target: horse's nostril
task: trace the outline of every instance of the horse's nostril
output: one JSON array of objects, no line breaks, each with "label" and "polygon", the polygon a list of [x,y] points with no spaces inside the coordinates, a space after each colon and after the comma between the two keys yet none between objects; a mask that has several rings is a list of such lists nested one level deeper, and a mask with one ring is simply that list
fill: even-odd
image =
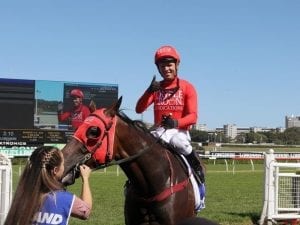
[{"label": "horse's nostril", "polygon": [[75,182],[75,178],[72,172],[68,173],[65,177],[63,177],[61,182],[62,182],[64,186],[68,186],[74,184]]}]

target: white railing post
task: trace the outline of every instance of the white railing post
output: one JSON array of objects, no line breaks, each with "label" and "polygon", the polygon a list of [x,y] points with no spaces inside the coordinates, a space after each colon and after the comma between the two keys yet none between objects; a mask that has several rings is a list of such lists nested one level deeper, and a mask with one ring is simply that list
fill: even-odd
[{"label": "white railing post", "polygon": [[275,160],[274,153],[273,155],[274,151],[273,149],[270,149],[269,152],[264,154],[264,169],[265,167],[264,174],[264,194],[263,198],[264,200],[263,204],[263,208],[261,216],[259,223],[261,225],[265,224],[266,220],[268,220],[270,219],[270,215],[273,214],[272,209],[273,211],[272,205],[270,209],[270,205],[269,203],[273,201],[273,206],[274,204],[274,198],[272,194],[273,179],[273,167],[272,162],[276,161]]},{"label": "white railing post", "polygon": [[274,183],[275,185],[274,172],[274,168],[275,158],[273,153],[274,153],[273,149],[270,149],[268,154],[267,155],[266,165],[268,170],[268,181],[267,185],[268,193],[268,197],[267,218],[268,221],[272,220],[272,215],[274,215],[275,211],[275,190]]},{"label": "white railing post", "polygon": [[12,198],[12,169],[11,162],[9,158],[2,154],[0,154],[0,225],[4,224],[5,219],[9,210]]}]

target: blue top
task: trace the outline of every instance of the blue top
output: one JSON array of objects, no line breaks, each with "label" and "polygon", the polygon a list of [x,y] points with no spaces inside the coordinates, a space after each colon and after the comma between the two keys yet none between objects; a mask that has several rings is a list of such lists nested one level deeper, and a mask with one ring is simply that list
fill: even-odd
[{"label": "blue top", "polygon": [[42,208],[35,214],[34,220],[32,224],[35,225],[67,225],[72,209],[73,204],[75,197],[74,195],[68,192],[64,191],[55,191],[57,192],[52,192],[47,194],[44,201]]}]

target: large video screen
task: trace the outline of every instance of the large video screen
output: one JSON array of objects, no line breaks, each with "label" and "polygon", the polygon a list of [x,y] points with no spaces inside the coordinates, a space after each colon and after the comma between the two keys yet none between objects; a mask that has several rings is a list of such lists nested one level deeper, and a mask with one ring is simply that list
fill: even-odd
[{"label": "large video screen", "polygon": [[118,85],[114,84],[90,83],[65,82],[61,81],[35,80],[28,80],[0,78],[0,147],[21,146],[28,147],[54,143],[66,143],[69,137],[73,134],[76,127],[85,114],[94,108],[110,107],[118,98]]}]

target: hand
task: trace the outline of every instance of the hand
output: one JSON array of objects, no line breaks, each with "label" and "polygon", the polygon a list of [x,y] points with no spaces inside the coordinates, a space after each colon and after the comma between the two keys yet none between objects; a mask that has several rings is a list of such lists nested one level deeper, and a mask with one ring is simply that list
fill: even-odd
[{"label": "hand", "polygon": [[176,128],[178,127],[178,121],[176,119],[172,119],[170,115],[168,116],[163,116],[161,123],[161,125],[167,129]]},{"label": "hand", "polygon": [[63,110],[63,103],[61,102],[59,102],[57,107],[57,111],[60,112]]},{"label": "hand", "polygon": [[160,82],[156,81],[156,76],[154,75],[150,85],[147,90],[147,92],[152,93],[157,91],[160,90]]},{"label": "hand", "polygon": [[83,180],[88,179],[91,173],[91,171],[90,167],[87,167],[89,166],[83,164],[83,165],[80,166],[79,169],[80,167],[80,172],[82,179]]}]

